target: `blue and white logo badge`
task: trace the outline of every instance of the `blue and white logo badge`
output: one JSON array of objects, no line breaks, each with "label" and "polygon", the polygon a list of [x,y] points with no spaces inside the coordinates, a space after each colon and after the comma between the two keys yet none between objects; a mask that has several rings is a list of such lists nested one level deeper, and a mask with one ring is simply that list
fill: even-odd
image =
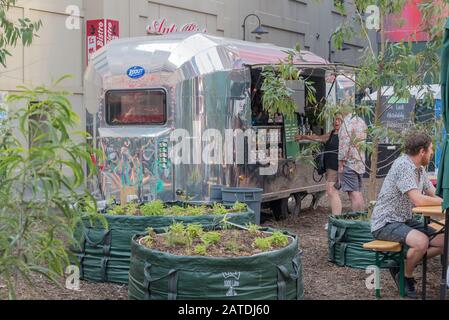
[{"label": "blue and white logo badge", "polygon": [[127,73],[128,77],[134,79],[138,79],[144,76],[145,74],[145,69],[142,67],[138,66],[134,66],[129,69],[128,69]]}]

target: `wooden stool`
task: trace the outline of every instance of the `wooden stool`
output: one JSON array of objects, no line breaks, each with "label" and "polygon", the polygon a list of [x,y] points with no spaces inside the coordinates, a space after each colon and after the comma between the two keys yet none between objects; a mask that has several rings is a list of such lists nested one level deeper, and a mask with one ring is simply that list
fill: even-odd
[{"label": "wooden stool", "polygon": [[[401,297],[405,297],[405,279],[404,272],[405,274],[404,259],[404,253],[403,248],[401,244],[397,242],[375,240],[364,244],[363,247],[364,249],[374,251],[376,254],[376,265],[380,271],[382,262],[388,259],[391,259],[395,261],[399,264],[399,289]],[[381,298],[380,288],[376,288],[376,298]]]},{"label": "wooden stool", "polygon": [[441,221],[438,222],[440,223],[435,223],[429,224],[429,228],[430,227],[434,229],[438,232],[439,232],[443,229],[445,224],[445,220],[441,220]]},{"label": "wooden stool", "polygon": [[[442,232],[442,231],[445,226],[445,220],[442,220],[438,222],[440,223],[432,223],[428,225],[430,227],[434,229],[437,233]],[[442,267],[444,264],[444,257],[445,256],[441,255],[441,261]]]}]

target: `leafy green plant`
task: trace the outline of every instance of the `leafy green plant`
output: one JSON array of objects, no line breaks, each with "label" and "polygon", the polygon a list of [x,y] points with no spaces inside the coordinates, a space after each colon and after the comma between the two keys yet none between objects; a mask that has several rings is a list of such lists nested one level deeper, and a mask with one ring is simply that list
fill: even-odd
[{"label": "leafy green plant", "polygon": [[187,245],[192,242],[190,241],[189,241],[186,229],[183,223],[175,223],[170,226],[166,236],[167,243],[170,245]]},{"label": "leafy green plant", "polygon": [[273,67],[267,67],[262,74],[265,80],[264,81],[261,89],[263,92],[263,107],[265,111],[269,114],[270,118],[274,117],[277,113],[282,114],[289,118],[293,118],[295,112],[297,107],[292,97],[293,91],[289,88],[288,88],[284,79],[280,78],[276,71]]},{"label": "leafy green plant", "polygon": [[267,251],[271,249],[271,239],[269,238],[256,238],[253,243],[253,247],[258,248],[258,249],[263,251]]},{"label": "leafy green plant", "polygon": [[107,203],[106,201],[107,207],[111,207],[115,205],[116,203],[116,199],[114,197],[110,197],[112,198],[107,199]]},{"label": "leafy green plant", "polygon": [[288,245],[289,241],[289,237],[281,232],[277,231],[273,233],[269,238],[272,246],[277,247],[284,247]]},{"label": "leafy green plant", "polygon": [[209,246],[209,245],[213,245],[219,243],[221,239],[221,237],[220,233],[213,231],[205,233],[201,236],[201,239],[203,242],[205,244]]},{"label": "leafy green plant", "polygon": [[166,211],[165,212],[164,203],[160,200],[156,200],[151,202],[143,204],[140,208],[140,212],[141,212],[143,216],[160,216],[164,215]]},{"label": "leafy green plant", "polygon": [[79,208],[84,212],[95,214],[96,214],[98,210],[96,201],[92,200],[92,198],[87,196],[82,199],[82,200],[78,205]]},{"label": "leafy green plant", "polygon": [[228,214],[225,214],[221,221],[220,220],[220,225],[223,231],[224,230],[228,230],[232,228],[233,227],[229,220],[230,218]]},{"label": "leafy green plant", "polygon": [[139,205],[137,203],[133,202],[130,202],[126,204],[124,210],[126,215],[135,216],[139,211]]},{"label": "leafy green plant", "polygon": [[15,47],[21,38],[23,46],[30,46],[36,34],[35,33],[42,27],[42,23],[40,20],[36,22],[31,21],[29,18],[20,18],[16,20],[11,20],[9,15],[7,13],[11,7],[16,6],[17,0],[0,0],[0,24],[2,32],[0,34],[0,64],[4,67],[6,67],[6,57],[12,54],[5,48],[10,47]]},{"label": "leafy green plant", "polygon": [[203,227],[201,225],[197,224],[190,224],[189,226],[188,224],[186,231],[188,235],[191,239],[200,238],[204,233]]},{"label": "leafy green plant", "polygon": [[266,67],[262,73],[264,80],[261,90],[263,91],[263,108],[271,118],[280,113],[289,119],[293,119],[297,110],[296,104],[292,97],[293,91],[289,86],[289,81],[301,81],[303,82],[307,92],[307,103],[316,104],[316,90],[312,82],[302,77],[300,69],[295,64],[295,60],[302,60],[301,46],[298,42],[295,49],[293,50],[286,51],[287,57],[283,60],[281,60],[277,66],[272,66]]},{"label": "leafy green plant", "polygon": [[[86,140],[88,134],[74,131],[79,123],[79,118],[72,108],[66,92],[40,87],[33,89],[21,87],[19,92],[8,96],[7,103],[15,106],[8,114],[8,119],[2,123],[2,135],[0,139],[0,171],[1,175],[0,194],[0,281],[6,285],[9,299],[14,299],[17,280],[22,277],[29,285],[33,285],[32,274],[39,273],[59,284],[70,261],[68,247],[79,245],[74,236],[75,227],[82,223],[82,219],[99,220],[107,226],[105,218],[94,210],[83,211],[83,207],[72,205],[76,203],[89,202],[89,207],[96,208],[95,201],[88,190],[83,187],[86,179],[84,168],[86,164],[92,174],[96,172]],[[0,21],[4,22],[5,18],[2,13],[5,7],[3,0],[0,4]],[[63,78],[53,84],[58,87]],[[98,151],[94,150],[97,157],[102,157]],[[0,43],[5,35],[0,35]],[[82,195],[79,190],[85,190]]]},{"label": "leafy green plant", "polygon": [[207,245],[203,244],[198,244],[196,247],[195,245],[194,252],[199,255],[203,255],[203,256],[207,254]]},{"label": "leafy green plant", "polygon": [[155,230],[153,229],[155,228],[149,227],[146,229],[146,231],[149,235],[150,236],[154,237],[156,234]]},{"label": "leafy green plant", "polygon": [[[373,40],[372,33],[367,28],[365,12],[367,5],[372,3],[366,0],[353,0],[354,12],[349,15],[343,14],[341,22],[333,34],[333,47],[341,49],[344,43],[356,37],[360,38],[366,45],[358,66],[355,77],[350,77],[343,71],[337,71],[334,76],[342,76],[353,82],[356,92],[364,93],[368,88],[377,93],[375,98],[367,94],[366,99],[356,105],[354,101],[343,102],[344,107],[350,109],[348,113],[356,114],[368,120],[368,137],[367,142],[350,141],[352,145],[361,147],[360,153],[368,152],[371,158],[369,170],[370,174],[368,185],[368,201],[376,200],[378,189],[378,181],[377,176],[381,168],[378,167],[379,145],[389,140],[396,144],[402,144],[407,130],[416,129],[427,132],[431,136],[441,136],[440,121],[436,121],[432,118],[417,125],[417,113],[411,115],[410,122],[401,128],[396,127],[397,123],[393,123],[392,130],[384,120],[386,114],[396,104],[385,98],[385,86],[391,87],[393,92],[390,96],[398,99],[407,99],[411,97],[411,90],[422,94],[420,101],[416,101],[415,110],[423,110],[433,112],[434,106],[434,97],[431,92],[430,84],[440,82],[439,76],[440,68],[440,55],[445,21],[447,16],[444,12],[449,4],[449,0],[442,0],[437,3],[430,1],[423,1],[417,6],[423,22],[419,31],[427,34],[428,39],[419,50],[415,47],[416,43],[412,41],[391,42],[388,38],[386,24],[381,21],[386,17],[400,14],[403,10],[406,0],[375,1],[375,3],[381,17],[376,44]],[[324,107],[334,112],[341,108],[341,105],[328,104]],[[390,165],[393,160],[389,163],[383,163],[382,168]],[[346,7],[342,6],[340,10],[344,13]],[[369,116],[365,110],[369,108]]]},{"label": "leafy green plant", "polygon": [[215,215],[224,215],[228,213],[228,209],[226,209],[226,208],[223,204],[219,203],[214,203],[214,204],[211,210],[211,213]]},{"label": "leafy green plant", "polygon": [[224,244],[226,250],[232,253],[236,254],[241,251],[241,247],[236,239],[232,239],[228,241]]},{"label": "leafy green plant", "polygon": [[260,231],[260,226],[259,226],[255,224],[250,224],[246,226],[248,227],[247,228],[249,233],[255,235],[253,234],[258,234]]},{"label": "leafy green plant", "polygon": [[112,215],[125,215],[125,210],[122,206],[118,205],[114,205],[112,208],[107,211],[107,214]]},{"label": "leafy green plant", "polygon": [[246,203],[237,202],[233,205],[232,210],[234,212],[244,212],[246,211],[248,207]]},{"label": "leafy green plant", "polygon": [[142,241],[146,247],[151,248],[153,246],[154,242],[154,238],[156,235],[156,233],[153,228],[147,228],[147,230],[146,230],[148,234],[146,237],[144,237]]},{"label": "leafy green plant", "polygon": [[184,216],[186,211],[186,209],[182,207],[178,206],[173,206],[166,209],[166,214],[169,215],[180,216]]},{"label": "leafy green plant", "polygon": [[185,214],[183,215],[193,216],[197,216],[205,214],[207,212],[207,208],[204,206],[189,206],[184,210]]},{"label": "leafy green plant", "polygon": [[142,242],[146,247],[151,248],[152,248],[154,243],[154,239],[151,237],[147,236],[142,239]]}]

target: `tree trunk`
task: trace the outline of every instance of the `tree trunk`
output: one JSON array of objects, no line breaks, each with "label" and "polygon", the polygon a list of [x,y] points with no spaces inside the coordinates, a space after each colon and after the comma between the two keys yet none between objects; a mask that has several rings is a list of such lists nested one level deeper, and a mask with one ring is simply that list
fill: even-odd
[{"label": "tree trunk", "polygon": [[[377,198],[378,180],[377,182],[378,161],[379,143],[379,139],[375,138],[373,141],[373,151],[371,157],[370,176],[369,180],[368,193],[368,202],[375,201]],[[381,58],[380,62],[378,66],[378,77],[382,79],[381,75],[383,71],[384,66],[385,52],[385,43],[384,20],[384,15],[382,11],[380,14],[380,33],[381,37],[380,42],[380,52]],[[377,90],[377,98],[374,115],[374,124],[377,126],[380,120],[382,109],[382,81],[380,81]]]},{"label": "tree trunk", "polygon": [[379,141],[376,139],[373,143],[373,152],[371,158],[370,175],[369,179],[368,194],[368,202],[375,201],[377,198],[377,175],[378,165],[377,167],[378,159],[378,151]]},{"label": "tree trunk", "polygon": [[[375,201],[377,198],[378,181],[377,178],[378,169],[379,147],[379,139],[375,138],[373,141],[373,149],[371,157],[370,176],[369,180],[368,193],[368,202]],[[377,92],[377,100],[375,109],[374,120],[374,124],[377,126],[380,120],[382,105],[382,90],[380,86]],[[380,65],[379,69],[380,73],[384,65]]]}]

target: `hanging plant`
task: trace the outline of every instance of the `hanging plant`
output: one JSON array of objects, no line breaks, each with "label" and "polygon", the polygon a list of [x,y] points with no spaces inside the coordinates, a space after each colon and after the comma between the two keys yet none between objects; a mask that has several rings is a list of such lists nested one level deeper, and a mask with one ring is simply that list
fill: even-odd
[{"label": "hanging plant", "polygon": [[301,61],[301,49],[299,43],[294,50],[286,51],[287,57],[276,66],[268,66],[262,73],[264,80],[261,90],[263,91],[263,109],[269,114],[270,118],[273,117],[277,114],[281,114],[289,119],[293,119],[298,108],[292,96],[294,91],[290,86],[291,81],[303,81],[308,94],[307,95],[307,101],[311,103],[316,103],[316,90],[313,86],[312,82],[306,80],[301,76],[301,72],[294,63],[295,58]]},{"label": "hanging plant", "polygon": [[275,68],[270,67],[265,70],[262,74],[265,79],[262,86],[263,96],[263,109],[269,114],[270,118],[275,116],[278,113],[283,115],[290,119],[293,118],[295,112],[297,108],[295,103],[292,97],[293,90],[287,87],[286,81],[280,77],[274,69]]}]

